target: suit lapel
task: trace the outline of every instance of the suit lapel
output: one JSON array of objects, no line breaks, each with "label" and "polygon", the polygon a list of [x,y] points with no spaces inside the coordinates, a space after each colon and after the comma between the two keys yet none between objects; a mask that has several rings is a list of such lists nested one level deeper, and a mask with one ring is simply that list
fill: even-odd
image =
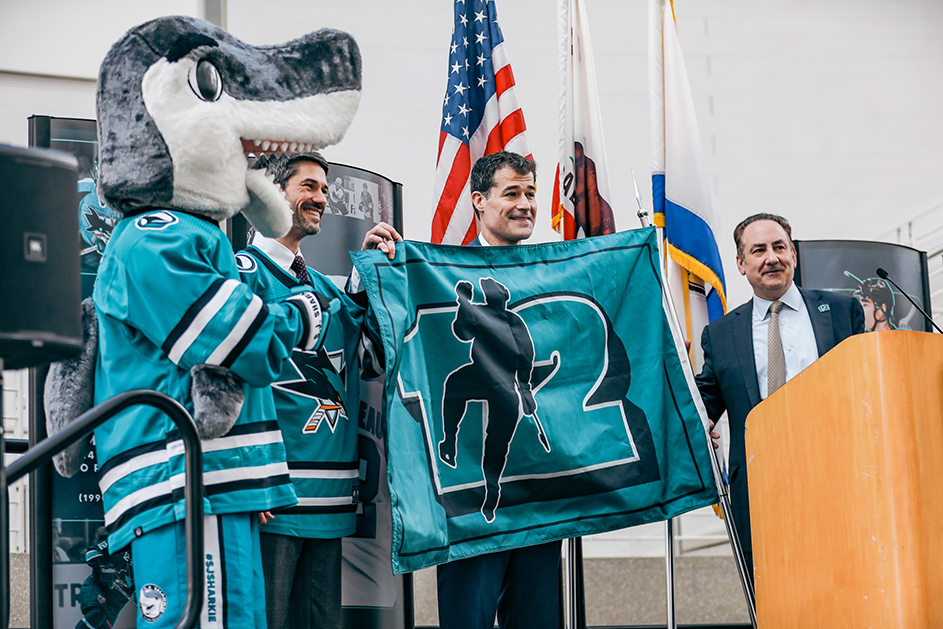
[{"label": "suit lapel", "polygon": [[760,403],[760,393],[757,378],[757,373],[753,342],[752,319],[753,299],[734,311],[736,315],[733,325],[735,326],[733,338],[735,347],[733,349],[739,364],[739,369],[744,381],[744,386],[748,394],[751,408]]},{"label": "suit lapel", "polygon": [[[820,293],[814,293],[805,291],[800,289],[808,311],[812,325],[819,357],[823,356],[833,345],[833,331],[831,311]],[[827,306],[824,311],[819,308],[823,305]]]}]

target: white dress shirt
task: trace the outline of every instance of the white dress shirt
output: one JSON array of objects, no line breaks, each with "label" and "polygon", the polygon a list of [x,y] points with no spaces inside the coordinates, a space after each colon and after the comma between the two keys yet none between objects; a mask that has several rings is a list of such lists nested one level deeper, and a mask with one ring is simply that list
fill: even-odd
[{"label": "white dress shirt", "polygon": [[290,268],[296,255],[286,246],[274,239],[267,237],[256,231],[253,235],[251,244],[263,252],[276,264],[285,271],[293,276],[298,277]]},{"label": "white dress shirt", "polygon": [[[783,346],[786,368],[786,381],[790,380],[819,358],[811,320],[803,298],[794,282],[780,300],[784,305],[779,314],[780,336]],[[768,396],[768,338],[769,310],[772,302],[754,295],[752,317],[752,337],[761,400]]]}]

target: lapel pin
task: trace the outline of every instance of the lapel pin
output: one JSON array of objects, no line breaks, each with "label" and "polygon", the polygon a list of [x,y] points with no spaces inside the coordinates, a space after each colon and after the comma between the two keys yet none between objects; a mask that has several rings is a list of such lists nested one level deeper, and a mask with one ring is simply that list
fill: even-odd
[{"label": "lapel pin", "polygon": [[830,306],[828,304],[824,304],[819,306],[818,307],[819,312],[826,312],[830,310]]}]

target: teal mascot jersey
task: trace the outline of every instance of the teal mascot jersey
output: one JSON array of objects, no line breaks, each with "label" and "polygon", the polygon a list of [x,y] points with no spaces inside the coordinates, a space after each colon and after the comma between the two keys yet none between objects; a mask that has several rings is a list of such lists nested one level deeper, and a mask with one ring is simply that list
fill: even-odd
[{"label": "teal mascot jersey", "polygon": [[[339,142],[355,115],[361,92],[361,58],[355,41],[346,33],[324,28],[281,45],[251,46],[203,20],[169,15],[132,28],[111,47],[102,64],[97,82],[98,158],[97,197],[117,216],[121,216],[105,248],[93,294],[94,308],[85,305],[87,342],[81,357],[51,366],[43,397],[51,435],[86,410],[88,405],[134,389],[155,389],[182,403],[192,415],[202,441],[204,500],[204,586],[201,628],[256,629],[266,624],[257,514],[297,504],[270,386],[279,378],[295,347],[315,351],[329,326],[328,301],[311,291],[297,293],[283,303],[266,303],[241,281],[234,253],[221,226],[240,212],[259,232],[275,239],[287,234],[292,224],[292,211],[284,194],[264,172],[249,169],[249,157],[291,146],[314,150]],[[125,409],[94,431],[109,547],[119,551],[132,544],[139,627],[168,628],[180,619],[188,589],[185,571],[184,446],[172,421],[156,408],[138,406]],[[75,448],[55,462],[66,475],[76,470]]]},{"label": "teal mascot jersey", "polygon": [[338,538],[353,534],[356,523],[356,492],[359,473],[357,417],[346,404],[344,375],[356,376],[356,369],[344,368],[348,361],[353,364],[364,310],[352,301],[328,279],[312,269],[307,269],[311,284],[304,284],[280,267],[258,248],[251,246],[236,255],[244,283],[269,304],[280,303],[294,292],[313,289],[332,303],[330,322],[320,351],[307,351],[296,348],[273,387],[276,412],[287,451],[289,472],[298,497],[298,505],[275,512],[276,518],[260,528],[262,532],[306,538]]},{"label": "teal mascot jersey", "polygon": [[[222,437],[203,442],[207,515],[271,509],[296,503],[270,393],[262,388],[273,382],[302,334],[302,313],[292,305],[265,304],[240,281],[232,248],[221,229],[213,222],[181,212],[162,210],[120,220],[101,264],[93,295],[99,319],[99,350],[95,379],[95,403],[132,389],[155,389],[183,402],[192,414],[190,368],[200,364],[221,365],[244,380],[245,403],[232,429]],[[124,412],[95,431],[109,544],[120,549],[137,536],[183,517],[184,460],[182,443],[170,418],[150,407],[135,407]]]}]

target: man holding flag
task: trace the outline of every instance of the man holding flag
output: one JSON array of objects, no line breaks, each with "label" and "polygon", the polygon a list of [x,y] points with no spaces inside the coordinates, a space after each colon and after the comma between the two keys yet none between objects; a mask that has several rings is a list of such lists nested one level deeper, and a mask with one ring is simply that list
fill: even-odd
[{"label": "man holding flag", "polygon": [[[432,225],[432,243],[484,246],[514,245],[532,236],[535,213],[535,167],[525,133],[527,127],[513,88],[515,84],[493,0],[455,0],[453,37],[450,45],[448,85],[444,99],[434,193],[437,204]],[[559,589],[560,542],[551,543],[486,555],[441,565],[437,570],[439,622],[442,629],[492,629],[497,614],[504,629],[552,629],[560,624]],[[475,176],[484,183],[473,189]],[[483,165],[480,158],[495,155]],[[533,575],[555,575],[536,579]]]},{"label": "man holding flag", "polygon": [[[556,541],[526,547],[486,554],[439,565],[437,569],[439,622],[441,629],[492,629],[497,614],[501,629],[553,629],[560,626],[559,580],[561,543]],[[481,230],[470,246],[513,246],[530,237],[534,228],[536,213],[535,163],[530,159],[511,152],[499,152],[478,160],[471,173],[472,199]],[[487,432],[500,435],[498,441],[486,436],[484,459],[494,458],[497,449],[503,456],[502,471],[517,423],[522,419],[519,411],[516,416],[488,417]],[[531,409],[524,400],[524,414],[535,414],[536,403],[530,393]],[[495,511],[489,505],[491,521]]]}]

